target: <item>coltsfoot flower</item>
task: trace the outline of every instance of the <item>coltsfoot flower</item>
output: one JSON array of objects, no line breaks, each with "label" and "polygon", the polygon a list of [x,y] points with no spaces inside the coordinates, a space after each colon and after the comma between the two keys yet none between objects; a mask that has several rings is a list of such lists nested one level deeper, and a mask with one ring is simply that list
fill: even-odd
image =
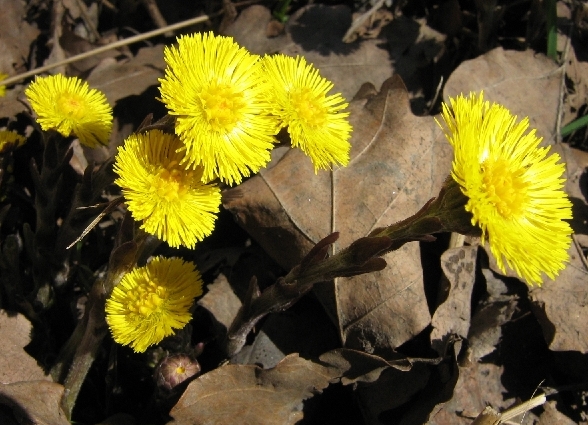
[{"label": "coltsfoot flower", "polygon": [[135,220],[142,221],[141,227],[147,232],[166,242],[173,247],[185,246],[192,249],[196,242],[201,240],[212,232],[221,201],[220,191],[216,185],[203,183],[201,179],[202,169],[186,170],[181,164],[186,153],[177,150],[183,145],[176,135],[164,133],[158,129],[144,133],[131,135],[125,141],[123,146],[119,148],[115,159],[114,170],[119,176],[114,182],[121,187],[128,208]]},{"label": "coltsfoot flower", "polygon": [[445,134],[454,149],[452,176],[469,199],[465,208],[472,213],[472,223],[482,229],[482,242],[487,239],[498,266],[505,273],[505,263],[530,284],[542,285],[542,272],[553,279],[564,267],[568,259],[567,251],[571,243],[572,228],[565,220],[572,218],[571,203],[563,189],[565,181],[562,177],[565,167],[557,153],[548,154],[550,147],[538,147],[541,140],[533,130],[525,134],[529,126],[528,117],[519,122],[504,106],[483,101],[483,95],[460,96],[450,99],[449,105],[443,104],[442,118],[446,125]]},{"label": "coltsfoot flower", "polygon": [[282,127],[287,125],[293,147],[298,147],[311,158],[316,172],[320,169],[331,169],[333,164],[348,165],[350,146],[349,140],[352,128],[348,120],[349,113],[343,111],[348,105],[340,94],[326,95],[334,86],[331,82],[320,76],[318,71],[302,57],[290,57],[280,54],[272,56],[267,56],[262,59],[263,73],[272,88],[267,94],[272,107],[272,113],[280,119]]},{"label": "coltsfoot flower", "polygon": [[249,176],[251,171],[256,172],[268,163],[278,129],[277,120],[267,114],[269,107],[262,94],[267,89],[255,66],[259,56],[250,54],[247,50],[239,46],[229,37],[215,36],[211,33],[197,34],[179,37],[177,46],[165,47],[164,58],[167,65],[160,89],[161,99],[168,109],[170,114],[176,116],[176,132],[183,142],[186,155],[182,162],[187,167],[203,166],[203,180],[207,182],[217,177],[228,184],[241,183],[243,176]]},{"label": "coltsfoot flower", "polygon": [[202,281],[199,273],[195,268],[194,264],[175,258],[156,257],[144,267],[136,268],[126,274],[115,288],[106,302],[106,320],[115,341],[123,345],[130,345],[135,352],[143,352],[151,345],[159,343],[165,337],[173,334],[175,330],[183,328],[192,318],[189,310],[193,303],[194,298],[202,294]]},{"label": "coltsfoot flower", "polygon": [[25,137],[13,131],[5,130],[0,130],[0,154],[10,149],[14,149],[23,145],[26,141]]},{"label": "coltsfoot flower", "polygon": [[76,77],[66,77],[59,74],[53,76],[39,77],[25,89],[25,94],[37,116],[37,120],[43,130],[55,130],[66,137],[73,135],[77,136],[83,145],[93,148],[100,144],[107,145],[112,128],[112,109],[103,93],[95,89],[90,89],[87,83]]}]

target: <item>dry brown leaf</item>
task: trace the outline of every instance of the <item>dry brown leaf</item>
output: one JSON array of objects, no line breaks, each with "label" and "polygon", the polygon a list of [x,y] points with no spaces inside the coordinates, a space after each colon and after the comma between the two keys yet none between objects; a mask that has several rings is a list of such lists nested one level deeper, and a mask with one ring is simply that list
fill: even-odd
[{"label": "dry brown leaf", "polygon": [[556,63],[541,54],[536,53],[531,50],[522,51],[505,50],[498,48],[471,60],[465,61],[450,75],[444,90],[444,96],[446,100],[448,96],[454,97],[462,93],[466,95],[471,92],[484,91],[485,99],[502,104],[509,109],[521,119],[528,116],[530,121],[530,127],[537,129],[537,134],[545,139],[542,143],[551,144],[554,138],[559,100],[559,93],[561,81],[561,70]]},{"label": "dry brown leaf", "polygon": [[115,155],[117,147],[121,145],[124,139],[135,130],[148,113],[155,113],[155,119],[161,118],[165,112],[164,105],[154,99],[160,93],[156,90],[145,92],[158,85],[158,78],[163,76],[165,65],[163,58],[163,45],[141,48],[136,56],[128,60],[117,62],[107,59],[94,69],[87,79],[90,86],[100,90],[104,93],[109,103],[114,109],[113,132],[111,136],[111,142],[108,147],[102,147],[85,151],[88,162],[101,163]]},{"label": "dry brown leaf", "polygon": [[448,280],[447,298],[439,306],[433,315],[432,322],[433,329],[430,336],[432,347],[441,355],[445,354],[447,344],[451,335],[456,335],[462,338],[466,339],[470,327],[471,307],[471,296],[475,278],[477,246],[466,246],[447,250],[441,257],[441,265],[444,273]]},{"label": "dry brown leaf", "polygon": [[[532,288],[529,293],[530,298],[533,303],[533,310],[542,327],[544,336],[551,350],[558,351],[579,351],[583,353],[588,353],[588,336],[585,331],[588,320],[588,290],[586,286],[588,275],[585,264],[581,257],[585,254],[573,243],[569,249],[570,257],[570,263],[554,281],[547,278],[541,288]],[[580,178],[585,173],[586,161],[586,154],[570,148],[566,145],[560,145],[555,147],[567,164],[567,179],[566,189],[572,198],[574,206],[573,210],[575,217],[572,225],[575,231],[583,234],[574,237],[586,237],[586,217],[588,213],[588,207],[580,188]]]},{"label": "dry brown leaf", "polygon": [[573,243],[570,249],[570,264],[554,281],[547,279],[541,288],[533,288],[530,292],[530,297],[533,303],[533,311],[542,327],[544,336],[551,350],[556,351],[577,351],[588,354],[588,336],[586,332],[586,323],[588,323],[588,292],[586,285],[588,273],[579,258],[579,254]]},{"label": "dry brown leaf", "polygon": [[88,76],[87,81],[94,88],[101,90],[105,95],[111,105],[113,105],[119,100],[131,95],[138,95],[142,93],[150,86],[158,84],[158,78],[162,77],[165,69],[165,63],[163,57],[163,45],[157,45],[152,47],[147,47],[140,49],[136,56],[129,60],[115,63],[110,66],[96,69]]},{"label": "dry brown leaf", "polygon": [[577,423],[556,409],[557,402],[553,401],[549,401],[543,405],[544,412],[540,416],[537,425],[551,425],[555,424],[562,425],[573,425]]},{"label": "dry brown leaf", "polygon": [[15,416],[19,418],[27,418],[19,423],[29,423],[37,425],[70,425],[65,414],[60,407],[60,403],[64,390],[63,386],[56,383],[44,381],[28,381],[26,382],[17,382],[9,384],[0,384],[0,403],[9,406],[13,411]]},{"label": "dry brown leaf", "polygon": [[[236,189],[242,197],[229,196],[225,206],[235,214],[238,220],[283,267],[292,268],[317,241],[335,230],[341,231],[338,248],[346,247],[353,241],[368,234],[372,229],[394,223],[416,212],[428,200],[436,195],[450,168],[451,151],[432,117],[415,117],[410,111],[408,96],[402,83],[390,78],[378,95],[352,102],[350,108],[354,129],[350,164],[331,173],[323,171],[315,175],[310,160],[297,150],[292,150],[274,167],[247,181]],[[329,298],[328,291],[321,291],[320,297],[338,323],[342,339],[347,347],[373,352],[377,348],[395,348],[416,335],[430,323],[430,317],[422,285],[422,271],[417,243],[411,243],[386,256],[388,267],[381,272],[337,281],[335,285],[335,301]]]},{"label": "dry brown leaf", "polygon": [[388,360],[359,351],[344,349],[336,349],[320,355],[319,364],[302,358],[297,354],[292,354],[286,357],[272,369],[263,369],[258,366],[228,364],[199,377],[189,385],[176,406],[169,413],[175,420],[169,425],[225,424],[234,422],[237,417],[240,424],[289,424],[294,423],[303,418],[302,401],[322,392],[328,385],[339,380],[345,385],[361,382],[370,383],[378,380],[382,373],[391,368],[398,380],[406,377],[407,382],[414,382],[415,375],[408,375],[414,363],[418,363],[419,374],[426,370],[424,363],[437,364],[438,360],[409,359],[398,354],[394,359]]},{"label": "dry brown leaf", "polygon": [[[415,366],[410,372],[402,372],[392,369],[385,370],[381,375],[378,380],[370,384],[358,386],[357,396],[362,409],[365,423],[371,425],[378,425],[392,422],[390,415],[386,415],[386,412],[407,404],[421,391],[428,385],[431,373],[429,369],[424,365]],[[394,417],[398,421],[400,417]]]},{"label": "dry brown leaf", "polygon": [[175,420],[170,424],[179,425],[192,425],[205,424],[209,425],[234,423],[237,417],[239,423],[255,425],[293,424],[303,418],[302,401],[319,393],[339,376],[339,371],[334,368],[329,368],[301,358],[296,353],[286,357],[274,368],[265,370],[253,365],[225,365],[199,377],[190,384],[170,414]]},{"label": "dry brown leaf", "polygon": [[341,41],[351,22],[351,10],[345,6],[327,6],[320,4],[301,8],[291,16],[286,25],[284,35],[273,38],[266,37],[266,28],[271,19],[271,13],[267,8],[260,6],[253,6],[243,11],[233,25],[227,29],[226,34],[234,37],[237,42],[257,54],[272,53],[278,52],[292,56],[301,55],[320,70],[321,75],[335,84],[334,92],[340,92],[346,99],[350,99],[359,89],[364,82],[369,82],[379,87],[393,72],[388,50],[381,48],[382,41],[374,39],[350,44]]},{"label": "dry brown leaf", "polygon": [[285,35],[280,35],[276,37],[268,37],[266,33],[267,26],[273,19],[270,11],[267,7],[259,5],[253,5],[240,12],[238,17],[224,32],[225,35],[233,37],[239,44],[245,47],[252,53],[261,55],[267,53],[275,53],[291,42]]},{"label": "dry brown leaf", "polygon": [[24,351],[23,347],[29,344],[31,331],[32,327],[29,321],[21,314],[9,314],[4,310],[0,310],[0,338],[3,342],[3,353],[0,357],[0,382],[6,384],[23,381],[51,380],[44,372],[37,362]]},{"label": "dry brown leaf", "polygon": [[507,291],[506,286],[502,280],[496,278],[489,269],[483,269],[482,272],[486,279],[486,285],[488,296],[486,299],[479,303],[472,317],[469,331],[467,337],[469,344],[469,351],[471,360],[476,361],[493,352],[499,342],[502,335],[502,326],[510,320],[514,312],[517,305],[516,295],[505,295]]},{"label": "dry brown leaf", "polygon": [[256,333],[253,342],[247,345],[238,353],[231,357],[231,363],[250,364],[256,364],[266,368],[273,367],[287,355],[293,353],[297,353],[304,358],[315,358],[340,346],[339,335],[320,305],[310,297],[306,297],[298,302],[296,306],[286,312],[269,315],[263,322],[260,329]]},{"label": "dry brown leaf", "polygon": [[336,349],[323,354],[320,357],[321,364],[330,366],[340,370],[342,384],[346,385],[358,382],[370,383],[378,380],[382,372],[389,368],[402,372],[408,372],[412,367],[412,361],[401,355],[397,355],[396,359],[390,359],[386,360],[378,356],[371,355],[361,351],[345,349]]},{"label": "dry brown leaf", "polygon": [[234,293],[225,275],[221,273],[212,284],[207,285],[207,292],[202,298],[198,300],[197,304],[209,311],[216,321],[224,328],[224,333],[228,329],[242,304],[238,297]]},{"label": "dry brown leaf", "polygon": [[4,73],[11,76],[27,70],[27,64],[29,56],[30,47],[41,31],[31,25],[24,19],[26,15],[26,6],[25,2],[15,1],[2,1],[2,12],[0,15],[0,73]]},{"label": "dry brown leaf", "polygon": [[[503,411],[517,404],[517,400],[505,396],[508,392],[501,383],[504,368],[490,363],[476,363],[464,368],[459,367],[459,378],[455,387],[452,399],[430,418],[429,425],[470,425],[475,417],[488,405],[499,411]],[[521,417],[513,418],[513,423],[528,425],[533,424],[536,417],[529,412],[525,416],[525,420],[521,424]]]},{"label": "dry brown leaf", "polygon": [[440,407],[444,403],[451,398],[458,377],[457,370],[457,365],[454,358],[450,358],[445,361],[436,365],[415,364],[409,372],[400,372],[394,369],[385,370],[376,382],[358,385],[358,398],[364,414],[366,424],[375,425],[394,423],[401,425],[419,425],[429,423],[429,419]]}]

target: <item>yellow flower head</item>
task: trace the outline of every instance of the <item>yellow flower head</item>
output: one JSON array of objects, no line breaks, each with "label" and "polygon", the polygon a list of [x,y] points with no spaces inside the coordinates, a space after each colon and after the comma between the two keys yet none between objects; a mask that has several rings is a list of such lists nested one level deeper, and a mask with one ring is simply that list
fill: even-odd
[{"label": "yellow flower head", "polygon": [[[4,97],[6,93],[6,86],[4,85],[0,85],[0,97]],[[0,73],[0,82],[8,77],[8,74]]]},{"label": "yellow flower head", "polygon": [[178,46],[166,47],[164,55],[167,66],[160,88],[161,98],[171,114],[176,116],[176,132],[184,142],[186,153],[183,163],[188,167],[201,165],[203,169],[203,181],[209,181],[217,177],[230,184],[242,182],[242,176],[249,176],[251,171],[256,172],[268,163],[278,127],[276,119],[267,114],[268,106],[262,95],[266,89],[255,65],[259,58],[239,46],[229,37],[215,36],[211,33],[199,34],[178,37]]},{"label": "yellow flower head", "polygon": [[76,77],[67,77],[60,74],[52,76],[39,77],[25,90],[25,94],[37,116],[37,120],[43,130],[55,130],[66,137],[73,135],[77,136],[83,145],[93,148],[100,144],[107,145],[112,128],[112,109],[107,102],[105,95],[96,89],[90,89],[87,83]]},{"label": "yellow flower head", "polygon": [[482,229],[482,242],[487,238],[499,268],[505,273],[504,262],[531,285],[542,283],[542,272],[553,279],[565,266],[571,241],[571,226],[564,220],[572,218],[571,203],[563,189],[565,165],[559,162],[560,157],[556,152],[548,156],[549,148],[537,147],[542,140],[535,135],[535,129],[525,134],[529,124],[528,117],[520,121],[501,105],[484,102],[483,94],[466,97],[462,96],[450,100],[450,105],[443,104],[442,117],[446,125],[446,136],[454,148],[452,176],[469,199],[465,209],[473,214],[472,223]]},{"label": "yellow flower head", "polygon": [[147,232],[166,242],[173,247],[185,246],[191,248],[199,241],[212,232],[221,201],[220,191],[216,185],[201,183],[201,169],[188,171],[179,165],[184,159],[184,152],[177,152],[182,143],[174,134],[166,134],[159,130],[152,130],[146,133],[130,135],[125,141],[124,146],[118,148],[118,152],[115,159],[114,170],[119,176],[114,182],[121,187],[127,206],[135,220],[143,221],[142,228]]},{"label": "yellow flower head", "polygon": [[123,345],[130,345],[135,352],[144,352],[150,345],[157,344],[167,336],[174,334],[174,329],[181,329],[190,321],[191,315],[189,310],[193,303],[194,298],[202,294],[202,281],[199,273],[195,268],[194,264],[175,258],[156,257],[144,267],[136,268],[126,274],[115,288],[106,302],[106,320],[115,341]]},{"label": "yellow flower head", "polygon": [[272,113],[279,117],[282,126],[287,126],[293,147],[299,147],[311,158],[316,172],[320,169],[330,169],[334,163],[348,165],[350,145],[349,140],[352,128],[348,120],[349,112],[342,112],[348,105],[340,94],[328,95],[334,84],[320,76],[318,71],[302,57],[293,58],[280,54],[263,57],[262,64],[264,74],[271,86],[271,90],[267,94],[272,107]]},{"label": "yellow flower head", "polygon": [[18,148],[24,144],[26,140],[23,136],[13,131],[1,130],[0,133],[0,154],[12,149]]}]

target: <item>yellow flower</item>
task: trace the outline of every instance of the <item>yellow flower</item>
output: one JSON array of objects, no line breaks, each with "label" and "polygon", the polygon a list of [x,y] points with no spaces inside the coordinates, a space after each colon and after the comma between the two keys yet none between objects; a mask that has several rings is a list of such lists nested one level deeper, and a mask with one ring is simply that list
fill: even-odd
[{"label": "yellow flower", "polygon": [[465,208],[473,214],[472,224],[479,226],[483,232],[482,243],[487,237],[492,252],[500,269],[505,272],[505,263],[531,285],[542,283],[542,272],[553,279],[565,266],[571,241],[571,226],[564,220],[572,218],[571,203],[563,189],[565,164],[559,163],[560,157],[556,152],[548,156],[550,147],[538,147],[541,140],[535,134],[535,129],[525,134],[530,123],[527,117],[520,122],[502,105],[485,103],[482,95],[470,94],[468,98],[461,96],[450,100],[450,105],[443,104],[442,117],[446,125],[446,135],[455,152],[452,173],[453,177],[469,200]]},{"label": "yellow flower", "polygon": [[10,149],[18,148],[24,144],[26,140],[23,136],[13,131],[1,130],[0,133],[0,153],[4,153],[6,151]]},{"label": "yellow flower", "polygon": [[328,95],[334,84],[320,76],[318,71],[302,57],[293,58],[280,54],[264,57],[262,61],[265,76],[272,87],[268,93],[268,99],[272,106],[272,113],[279,117],[282,126],[287,126],[293,147],[299,147],[311,158],[316,172],[320,169],[330,169],[334,163],[348,165],[350,145],[349,140],[352,128],[348,120],[349,112],[342,112],[348,105],[340,94]]},{"label": "yellow flower", "polygon": [[126,274],[115,288],[106,302],[106,320],[115,341],[123,345],[130,345],[135,352],[143,352],[151,345],[159,343],[164,337],[174,334],[174,329],[182,329],[191,319],[190,309],[193,303],[194,298],[202,294],[202,281],[199,273],[195,268],[194,264],[175,258],[156,257],[144,267],[136,268]]},{"label": "yellow flower", "polygon": [[[4,97],[6,93],[6,86],[4,85],[0,85],[0,97]],[[8,74],[0,73],[0,82],[8,77]]]},{"label": "yellow flower", "polygon": [[184,142],[186,153],[183,163],[188,167],[201,165],[203,169],[203,180],[207,182],[217,177],[230,184],[242,182],[242,176],[249,176],[251,171],[256,172],[268,163],[278,127],[276,119],[267,114],[268,106],[262,95],[266,89],[255,65],[259,57],[238,46],[230,37],[215,36],[211,33],[178,37],[178,46],[166,47],[164,54],[167,67],[160,86],[161,99],[172,114],[176,116],[176,132]]},{"label": "yellow flower", "polygon": [[43,130],[55,130],[66,137],[73,135],[77,136],[82,144],[92,148],[100,144],[107,145],[112,128],[112,108],[108,105],[105,95],[96,89],[90,89],[87,83],[76,77],[67,77],[60,74],[53,76],[39,77],[25,90],[25,94],[37,116],[37,120]]},{"label": "yellow flower", "polygon": [[166,134],[159,130],[152,130],[146,133],[130,135],[125,141],[124,146],[118,148],[118,152],[115,159],[114,170],[120,177],[114,182],[121,187],[127,206],[135,220],[143,221],[142,228],[147,232],[166,242],[173,247],[185,246],[191,248],[199,241],[212,232],[221,201],[220,191],[216,185],[201,183],[201,169],[186,171],[180,164],[184,159],[184,152],[178,151],[182,144],[178,137],[172,134]]}]

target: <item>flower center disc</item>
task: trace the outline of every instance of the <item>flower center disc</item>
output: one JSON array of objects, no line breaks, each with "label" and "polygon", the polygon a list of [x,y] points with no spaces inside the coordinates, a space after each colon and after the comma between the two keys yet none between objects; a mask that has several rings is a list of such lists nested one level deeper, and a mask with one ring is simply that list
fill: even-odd
[{"label": "flower center disc", "polygon": [[147,317],[158,310],[165,301],[167,297],[167,289],[161,286],[158,286],[156,282],[149,281],[130,290],[127,294],[127,307],[128,311],[139,315],[143,317]]},{"label": "flower center disc", "polygon": [[68,93],[64,93],[57,99],[56,104],[59,110],[63,114],[73,119],[78,120],[84,117],[86,113],[85,110],[85,102],[83,98],[74,94]]},{"label": "flower center disc", "polygon": [[152,180],[152,189],[159,198],[171,202],[183,196],[188,190],[190,186],[187,182],[190,178],[192,172],[176,168],[177,163],[171,163],[166,168],[162,168]]},{"label": "flower center disc", "polygon": [[214,131],[231,131],[241,118],[241,112],[245,105],[243,94],[235,92],[231,86],[213,84],[203,91],[200,96],[205,114],[208,121]]},{"label": "flower center disc", "polygon": [[307,88],[303,88],[302,90],[296,91],[291,93],[291,101],[297,115],[301,120],[312,126],[320,126],[325,122],[326,116],[326,111],[319,99]]},{"label": "flower center disc", "polygon": [[527,189],[529,185],[523,177],[525,169],[512,167],[510,163],[503,159],[485,161],[482,165],[483,182],[487,198],[490,202],[503,217],[508,219],[518,217],[523,214],[527,199]]}]

